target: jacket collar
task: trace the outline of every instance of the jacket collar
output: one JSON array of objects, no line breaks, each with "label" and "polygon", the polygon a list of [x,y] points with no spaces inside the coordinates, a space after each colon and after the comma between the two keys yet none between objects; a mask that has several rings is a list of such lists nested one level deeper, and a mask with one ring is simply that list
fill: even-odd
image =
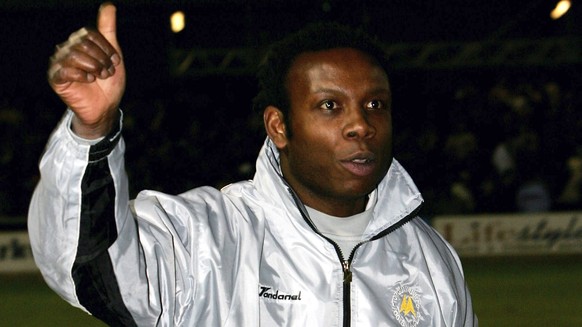
[{"label": "jacket collar", "polygon": [[[364,239],[370,238],[406,218],[417,210],[423,202],[421,194],[409,175],[395,158],[386,175],[381,181],[375,191],[377,199],[372,220],[364,233]],[[255,176],[253,182],[266,201],[276,206],[283,205],[297,217],[301,217],[300,210],[305,210],[296,205],[293,192],[283,178],[280,166],[279,153],[272,141],[267,137],[257,159]]]}]

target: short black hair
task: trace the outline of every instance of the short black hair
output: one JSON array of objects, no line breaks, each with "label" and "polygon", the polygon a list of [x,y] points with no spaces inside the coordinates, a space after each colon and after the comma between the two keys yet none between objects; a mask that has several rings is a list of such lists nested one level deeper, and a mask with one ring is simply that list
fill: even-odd
[{"label": "short black hair", "polygon": [[354,29],[348,26],[335,23],[313,23],[272,45],[259,67],[257,75],[259,90],[253,101],[253,109],[261,114],[267,106],[272,105],[282,111],[286,124],[288,124],[290,101],[286,86],[286,81],[289,70],[297,57],[303,53],[340,48],[351,48],[359,50],[367,54],[376,60],[379,66],[389,75],[389,66],[385,51],[380,43],[361,29]]}]

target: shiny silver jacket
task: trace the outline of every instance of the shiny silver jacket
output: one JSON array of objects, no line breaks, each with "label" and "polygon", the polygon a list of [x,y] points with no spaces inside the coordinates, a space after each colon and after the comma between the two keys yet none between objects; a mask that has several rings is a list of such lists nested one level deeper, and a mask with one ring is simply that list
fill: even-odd
[{"label": "shiny silver jacket", "polygon": [[209,187],[198,188],[179,195],[170,195],[152,191],[142,191],[134,201],[129,201],[124,163],[124,144],[118,132],[95,144],[86,144],[76,139],[68,127],[72,115],[69,111],[51,137],[40,164],[41,178],[31,202],[29,217],[29,231],[35,260],[49,286],[70,303],[87,311],[113,326],[462,326],[477,326],[470,295],[465,283],[460,262],[452,247],[416,214],[422,202],[421,195],[408,175],[396,160],[374,194],[376,200],[373,218],[366,229],[363,240],[349,256],[342,254],[338,247],[319,233],[312,224],[303,206],[281,177],[278,162],[278,152],[268,139],[258,156],[255,179],[233,184],[220,191]]}]

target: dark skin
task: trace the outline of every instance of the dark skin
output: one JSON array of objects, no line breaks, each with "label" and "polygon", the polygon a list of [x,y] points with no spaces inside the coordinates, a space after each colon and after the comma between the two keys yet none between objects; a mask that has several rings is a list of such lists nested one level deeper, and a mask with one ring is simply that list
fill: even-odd
[{"label": "dark skin", "polygon": [[[267,133],[280,151],[281,166],[284,177],[297,194],[304,204],[327,214],[339,217],[351,216],[365,210],[368,194],[374,189],[386,173],[392,161],[391,95],[387,74],[374,60],[364,53],[349,47],[304,53],[298,56],[291,67],[287,77],[287,85],[290,101],[291,126],[285,126],[282,113],[278,108],[271,106],[265,109],[264,117]],[[293,132],[291,139],[286,131],[290,128]]]},{"label": "dark skin", "polygon": [[106,3],[99,8],[97,31],[82,29],[74,33],[68,41],[58,46],[56,51],[50,61],[48,77],[49,84],[66,105],[75,113],[72,128],[77,135],[87,139],[95,139],[108,134],[118,116],[118,110],[125,88],[126,74],[123,59],[116,35],[116,9],[112,4]]},{"label": "dark skin", "polygon": [[[283,114],[278,108],[271,106],[264,109],[264,120],[267,133],[279,150],[283,175],[304,204],[327,214],[339,217],[350,216],[365,210],[368,194],[372,192],[386,173],[392,161],[392,147],[391,96],[388,78],[385,72],[371,57],[355,49],[341,48],[300,54],[288,72],[286,84],[290,101],[291,126],[285,126]],[[116,38],[116,8],[107,2],[99,9],[97,30],[81,30],[74,33],[68,41],[58,46],[49,66],[48,81],[52,88],[75,114],[72,124],[73,131],[82,138],[94,139],[107,135],[118,117],[118,110],[125,88],[126,74],[121,49]],[[293,129],[292,138],[287,137],[287,129]]]}]

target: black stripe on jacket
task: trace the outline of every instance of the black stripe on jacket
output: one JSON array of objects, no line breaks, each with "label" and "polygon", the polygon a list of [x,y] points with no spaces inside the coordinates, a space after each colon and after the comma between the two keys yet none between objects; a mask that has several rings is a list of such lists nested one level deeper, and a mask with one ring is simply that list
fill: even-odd
[{"label": "black stripe on jacket", "polygon": [[81,185],[82,197],[81,202],[80,233],[77,253],[72,271],[72,275],[75,283],[77,296],[81,304],[95,316],[111,326],[137,326],[126,306],[123,302],[108,249],[115,241],[117,237],[117,231],[115,217],[115,188],[107,157],[120,139],[118,125],[114,133],[90,148],[89,161],[84,174]]}]

